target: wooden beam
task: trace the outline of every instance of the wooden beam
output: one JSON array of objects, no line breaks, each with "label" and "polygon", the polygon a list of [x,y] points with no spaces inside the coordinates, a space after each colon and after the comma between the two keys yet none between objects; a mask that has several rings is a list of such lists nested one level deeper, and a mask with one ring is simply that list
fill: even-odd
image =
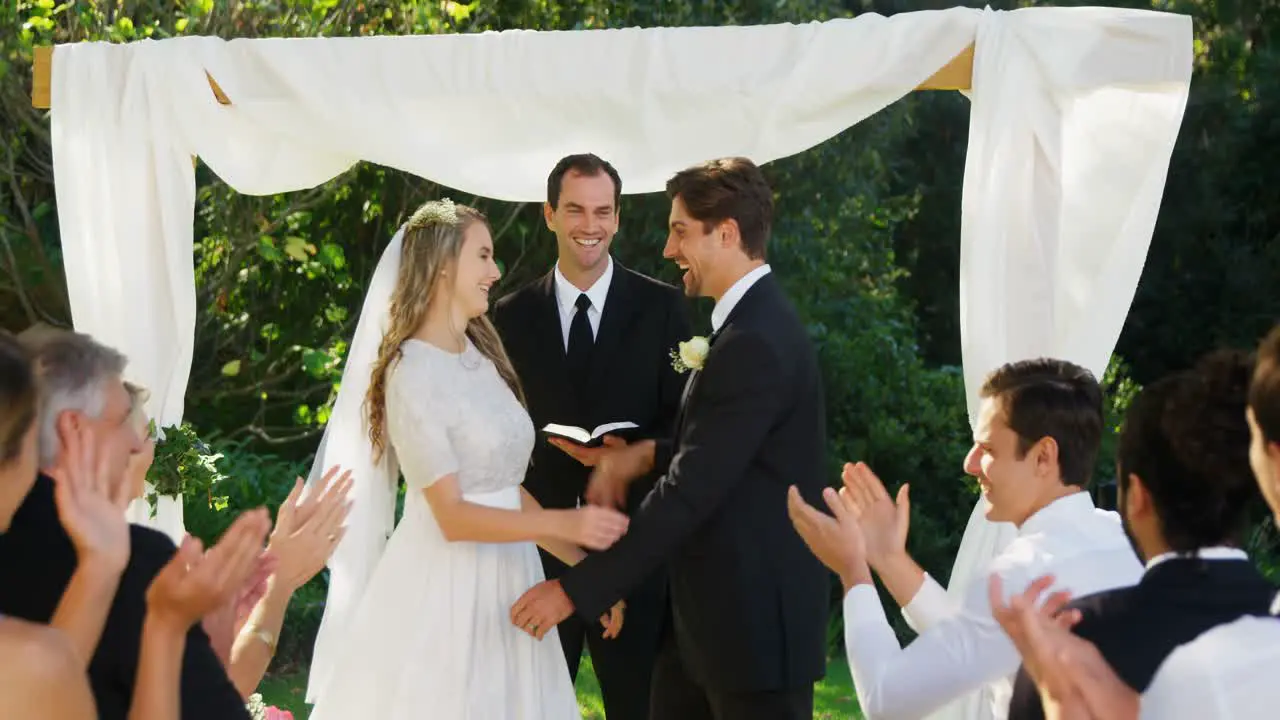
[{"label": "wooden beam", "polygon": [[974,44],[971,44],[919,86],[916,90],[969,90],[971,86],[974,56]]},{"label": "wooden beam", "polygon": [[51,100],[51,83],[53,46],[36,46],[33,52],[33,71],[32,104],[34,108],[49,109]]},{"label": "wooden beam", "polygon": [[[54,46],[39,46],[34,49],[32,100],[32,107],[40,109],[49,109],[51,105],[51,78]],[[220,104],[230,105],[231,101],[225,94],[213,77],[206,71],[206,78],[213,94]]]},{"label": "wooden beam", "polygon": [[[974,50],[974,45],[970,45],[919,86],[916,90],[968,90],[971,86]],[[50,46],[34,47],[32,99],[33,108],[49,109],[51,104],[51,78],[54,47]],[[220,104],[231,105],[231,100],[226,96],[213,77],[206,72],[206,76],[212,92]]]}]

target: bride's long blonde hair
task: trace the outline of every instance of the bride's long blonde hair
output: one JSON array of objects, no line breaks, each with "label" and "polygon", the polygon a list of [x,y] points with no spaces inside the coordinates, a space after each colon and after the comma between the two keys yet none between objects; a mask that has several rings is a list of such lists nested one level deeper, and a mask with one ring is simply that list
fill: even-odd
[{"label": "bride's long blonde hair", "polygon": [[[401,356],[401,347],[422,325],[437,287],[444,273],[460,257],[467,229],[477,222],[489,227],[488,219],[477,209],[443,200],[428,202],[417,210],[405,226],[402,240],[401,259],[396,285],[391,298],[389,326],[381,341],[364,404],[375,461],[381,458],[386,448],[386,380],[393,365]],[[497,332],[486,314],[469,320],[465,333],[480,353],[493,362],[499,374],[523,405],[525,400],[518,378]]]}]

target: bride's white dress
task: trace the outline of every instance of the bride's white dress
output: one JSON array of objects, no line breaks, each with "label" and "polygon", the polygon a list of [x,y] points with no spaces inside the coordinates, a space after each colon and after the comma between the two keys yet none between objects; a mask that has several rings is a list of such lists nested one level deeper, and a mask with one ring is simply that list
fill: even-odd
[{"label": "bride's white dress", "polygon": [[463,354],[454,354],[412,339],[402,346],[402,357],[389,375],[387,386],[387,423],[389,438],[407,485],[404,512],[364,593],[337,666],[316,699],[312,720],[577,720],[580,715],[558,636],[554,630],[539,642],[510,624],[509,609],[522,593],[545,578],[534,543],[446,542],[421,490],[447,475],[456,473],[464,497],[471,502],[508,509],[520,508],[520,487],[534,443],[532,421],[489,361],[469,341]]}]

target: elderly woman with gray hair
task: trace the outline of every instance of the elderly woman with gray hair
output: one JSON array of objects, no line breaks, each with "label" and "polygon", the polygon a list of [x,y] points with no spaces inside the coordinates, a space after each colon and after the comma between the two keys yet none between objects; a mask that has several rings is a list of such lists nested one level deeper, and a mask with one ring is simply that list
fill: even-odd
[{"label": "elderly woman with gray hair", "polygon": [[[28,352],[11,335],[0,330],[0,549],[13,542],[15,528],[30,523],[40,508],[30,505],[30,496],[40,490],[38,440],[41,428],[52,427],[63,449],[46,467],[45,480],[54,483],[54,507],[64,535],[74,548],[73,571],[51,610],[51,628],[39,623],[46,618],[4,608],[11,616],[0,615],[0,690],[6,716],[79,719],[98,716],[98,708],[84,669],[97,645],[130,554],[130,532],[116,506],[109,475],[111,457],[91,421],[102,421],[108,413],[110,386],[123,362],[108,353],[68,354],[74,360],[58,370],[89,371],[52,374],[51,387],[65,391],[46,404],[61,410],[51,423],[39,423],[42,397]],[[179,718],[179,669],[189,628],[245,581],[267,528],[265,516],[251,513],[242,517],[207,555],[193,542],[187,543],[149,580],[142,603],[145,616],[137,641],[141,647],[133,683],[129,720],[167,720]],[[0,587],[39,593],[10,562],[0,561]],[[77,401],[93,409],[80,416],[65,415]]]}]

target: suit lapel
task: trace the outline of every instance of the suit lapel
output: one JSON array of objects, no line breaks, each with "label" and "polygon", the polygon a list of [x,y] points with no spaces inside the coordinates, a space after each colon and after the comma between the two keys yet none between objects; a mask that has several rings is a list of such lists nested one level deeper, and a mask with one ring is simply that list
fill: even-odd
[{"label": "suit lapel", "polygon": [[[744,311],[749,312],[752,305],[775,293],[777,289],[772,271],[757,280],[744,294],[726,317],[720,328],[708,335],[708,346],[714,346],[716,340]],[[694,370],[690,373],[683,392],[675,424],[675,435],[678,440],[682,433],[687,413],[688,401],[700,376],[700,370]]]}]

